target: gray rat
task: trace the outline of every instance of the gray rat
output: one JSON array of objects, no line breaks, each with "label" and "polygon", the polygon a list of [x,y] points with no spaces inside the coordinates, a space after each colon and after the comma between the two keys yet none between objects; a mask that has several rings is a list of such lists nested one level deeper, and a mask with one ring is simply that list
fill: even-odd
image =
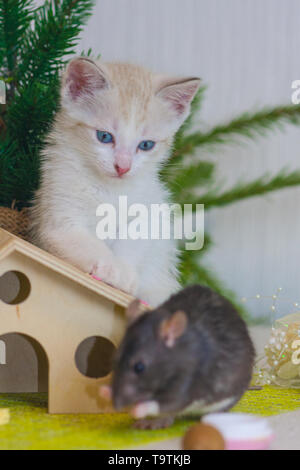
[{"label": "gray rat", "polygon": [[[114,406],[117,410],[131,406],[133,416],[141,420],[136,422],[136,427],[153,429],[171,424],[176,414],[181,413],[189,414],[194,411],[199,415],[214,411],[224,411],[232,407],[241,397],[250,384],[255,354],[253,345],[245,323],[229,301],[209,288],[198,285],[192,285],[172,296],[164,303],[154,310],[144,312],[140,315],[140,305],[136,300],[129,306],[128,313],[131,321],[116,355],[111,393]],[[155,419],[141,419],[149,416],[159,416]]]}]

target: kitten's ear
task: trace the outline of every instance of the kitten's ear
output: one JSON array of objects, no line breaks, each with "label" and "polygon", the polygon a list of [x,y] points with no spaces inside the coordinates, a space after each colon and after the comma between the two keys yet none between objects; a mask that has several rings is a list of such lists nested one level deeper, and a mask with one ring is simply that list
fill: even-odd
[{"label": "kitten's ear", "polygon": [[172,348],[175,344],[176,340],[185,332],[187,326],[187,322],[188,322],[186,313],[184,311],[178,310],[169,318],[162,321],[159,328],[159,335],[160,337],[168,348]]},{"label": "kitten's ear", "polygon": [[95,91],[107,88],[109,86],[107,77],[105,76],[105,72],[95,63],[91,60],[86,58],[77,58],[70,61],[65,72],[63,80],[63,96],[73,100],[75,100],[81,96],[92,95]]},{"label": "kitten's ear", "polygon": [[145,310],[142,305],[142,304],[139,299],[134,299],[129,305],[126,310],[126,316],[130,324],[132,322],[142,314]]},{"label": "kitten's ear", "polygon": [[181,79],[164,79],[162,84],[158,85],[158,90],[156,94],[158,97],[168,102],[176,114],[178,118],[187,114],[189,110],[190,104],[199,88],[200,84],[200,79],[195,77],[191,78]]}]

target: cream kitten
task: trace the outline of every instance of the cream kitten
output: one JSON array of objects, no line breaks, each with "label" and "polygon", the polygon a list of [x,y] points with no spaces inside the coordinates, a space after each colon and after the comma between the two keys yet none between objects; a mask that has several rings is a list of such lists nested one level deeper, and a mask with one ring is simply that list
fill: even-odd
[{"label": "cream kitten", "polygon": [[189,114],[191,102],[199,86],[199,78],[173,79],[152,74],[143,68],[127,64],[94,62],[86,58],[76,58],[69,63],[63,77],[61,89],[61,106],[43,152],[41,187],[36,194],[32,212],[34,239],[39,246],[64,259],[86,272],[94,274],[109,283],[142,299],[155,307],[177,289],[176,270],[176,244],[174,240],[99,240],[96,236],[96,208],[101,203],[111,203],[118,209],[118,197],[125,194],[128,198],[128,204],[141,203],[149,207],[153,203],[168,203],[169,196],[158,176],[160,165],[168,158],[173,136]]}]

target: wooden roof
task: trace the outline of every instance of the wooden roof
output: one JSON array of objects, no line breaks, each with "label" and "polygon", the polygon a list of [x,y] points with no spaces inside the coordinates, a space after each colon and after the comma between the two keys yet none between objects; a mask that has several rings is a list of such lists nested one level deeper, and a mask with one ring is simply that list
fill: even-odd
[{"label": "wooden roof", "polygon": [[121,306],[126,307],[133,300],[132,296],[109,285],[101,281],[99,281],[63,260],[35,246],[30,243],[19,238],[0,228],[0,261],[15,251],[24,255],[30,258],[56,272],[65,276],[73,281],[93,291],[107,299]]}]

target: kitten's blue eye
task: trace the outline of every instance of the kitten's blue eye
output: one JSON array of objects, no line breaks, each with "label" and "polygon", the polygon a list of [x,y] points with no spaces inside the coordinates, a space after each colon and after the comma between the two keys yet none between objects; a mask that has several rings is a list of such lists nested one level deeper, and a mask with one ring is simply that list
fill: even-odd
[{"label": "kitten's blue eye", "polygon": [[138,146],[139,149],[144,151],[148,151],[152,149],[155,145],[155,142],[150,140],[145,140],[141,142],[140,143]]},{"label": "kitten's blue eye", "polygon": [[97,137],[100,142],[105,143],[112,143],[114,140],[113,135],[110,133],[105,131],[101,131],[97,130]]},{"label": "kitten's blue eye", "polygon": [[143,362],[139,361],[140,362],[135,363],[134,367],[134,371],[136,374],[140,374],[145,370],[145,366]]}]

